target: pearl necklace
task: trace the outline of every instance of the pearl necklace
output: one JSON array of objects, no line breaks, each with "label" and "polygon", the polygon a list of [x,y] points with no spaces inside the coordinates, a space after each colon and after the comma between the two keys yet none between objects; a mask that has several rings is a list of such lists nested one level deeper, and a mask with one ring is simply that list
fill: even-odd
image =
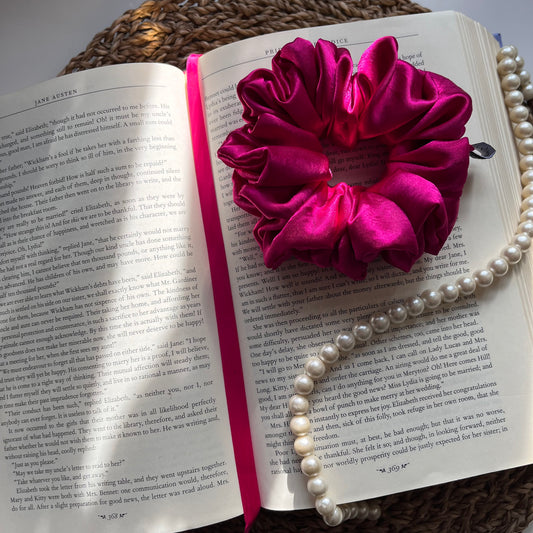
[{"label": "pearl necklace", "polygon": [[511,242],[484,268],[474,271],[472,275],[462,276],[453,283],[447,283],[434,290],[426,289],[419,295],[407,298],[404,302],[392,306],[385,312],[374,312],[367,321],[356,322],[351,331],[340,333],[333,343],[326,343],[320,349],[317,356],[310,357],[305,363],[303,373],[295,378],[294,393],[289,400],[289,408],[291,413],[290,428],[295,437],[294,450],[301,458],[301,471],[308,477],[307,490],[315,498],[315,508],[328,526],[335,526],[350,518],[377,520],[381,514],[379,506],[373,503],[359,502],[337,505],[329,494],[327,484],[322,475],[322,463],[315,453],[314,441],[310,433],[311,424],[307,415],[310,408],[309,396],[313,390],[315,381],[323,377],[341,355],[352,351],[356,345],[368,342],[373,335],[386,332],[392,326],[401,324],[410,317],[417,317],[426,310],[434,310],[442,304],[456,301],[459,297],[471,295],[478,288],[490,287],[495,278],[506,275],[510,267],[518,263],[530,247],[533,236],[533,125],[529,119],[528,101],[533,100],[533,86],[528,72],[523,70],[524,62],[514,46],[504,46],[497,54],[497,69],[500,79],[510,120],[514,125],[513,131],[517,141],[520,158],[521,182],[523,186],[520,222]]}]

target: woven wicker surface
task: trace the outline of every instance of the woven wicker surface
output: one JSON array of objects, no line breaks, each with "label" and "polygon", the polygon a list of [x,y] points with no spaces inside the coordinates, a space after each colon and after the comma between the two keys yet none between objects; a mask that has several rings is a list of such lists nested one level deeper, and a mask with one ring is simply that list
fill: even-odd
[{"label": "woven wicker surface", "polygon": [[146,2],[137,9],[128,11],[108,28],[97,34],[85,50],[73,59],[62,72],[62,74],[104,65],[131,62],[163,62],[183,68],[187,57],[192,53],[203,53],[222,45],[256,35],[297,28],[337,23],[342,21],[368,19],[423,12],[428,10],[405,0],[352,0],[340,1],[318,0],[272,0],[212,1],[184,2],[163,0]]},{"label": "woven wicker surface", "polygon": [[[158,1],[150,0],[137,9],[128,11],[104,30],[96,35],[84,51],[70,61],[61,74],[112,64],[132,62],[163,62],[183,68],[188,54],[203,53],[224,44],[256,35],[283,30],[349,21],[417,13],[428,10],[406,0],[253,0],[231,1],[227,0],[188,2],[166,0]],[[378,522],[362,522],[350,521],[334,529],[327,528],[313,510],[283,513],[262,510],[252,532],[288,532],[308,533],[321,531],[342,532],[355,531],[369,533],[521,533],[533,518],[533,467],[529,466],[390,496],[380,499],[383,515]],[[206,533],[242,531],[243,521],[240,517],[233,520],[197,530]]]}]

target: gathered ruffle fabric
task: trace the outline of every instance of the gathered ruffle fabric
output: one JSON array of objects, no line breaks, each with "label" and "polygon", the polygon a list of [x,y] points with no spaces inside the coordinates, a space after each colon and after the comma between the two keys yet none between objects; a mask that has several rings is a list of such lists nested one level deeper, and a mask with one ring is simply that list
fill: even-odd
[{"label": "gathered ruffle fabric", "polygon": [[[407,272],[424,252],[437,255],[456,222],[460,198],[467,175],[471,146],[463,134],[472,109],[470,97],[448,79],[435,73],[419,70],[398,58],[397,43],[393,37],[385,37],[372,44],[362,55],[355,75],[350,52],[320,39],[316,46],[302,38],[288,44],[272,59],[272,69],[256,69],[239,83],[237,91],[244,108],[244,126],[231,132],[218,151],[219,158],[233,170],[235,204],[259,218],[253,232],[263,252],[266,266],[276,268],[284,261],[293,257],[324,267],[333,267],[354,279],[364,279],[368,263],[380,256],[393,265]],[[353,149],[359,142],[372,139],[388,147],[388,159],[384,174],[376,183],[368,187],[343,183],[331,185],[332,172],[321,142],[328,142],[347,150]]]}]

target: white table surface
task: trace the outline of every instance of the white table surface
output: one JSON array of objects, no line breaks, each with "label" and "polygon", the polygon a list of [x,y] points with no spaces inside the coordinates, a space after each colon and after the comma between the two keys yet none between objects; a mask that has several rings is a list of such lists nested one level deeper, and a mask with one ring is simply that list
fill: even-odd
[{"label": "white table surface", "polygon": [[[139,7],[141,0],[21,0],[15,2],[0,1],[0,95],[12,92],[56,76],[69,61],[73,57],[85,48],[95,34],[107,27],[126,10]],[[525,59],[526,67],[533,75],[533,0],[427,0],[418,2],[434,11],[451,9],[462,12],[486,26],[492,33],[501,33],[504,44],[514,44]],[[524,533],[533,533],[532,523]]]}]

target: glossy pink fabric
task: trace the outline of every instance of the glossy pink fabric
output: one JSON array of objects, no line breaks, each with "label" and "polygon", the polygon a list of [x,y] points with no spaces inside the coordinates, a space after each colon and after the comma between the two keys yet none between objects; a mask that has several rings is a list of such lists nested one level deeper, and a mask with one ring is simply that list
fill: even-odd
[{"label": "glossy pink fabric", "polygon": [[[315,45],[300,38],[288,44],[273,58],[271,70],[261,69],[254,71],[239,83],[237,91],[244,108],[243,115],[245,125],[230,134],[218,151],[220,159],[233,168],[234,198],[238,205],[259,218],[253,232],[264,254],[265,265],[274,269],[292,256],[324,267],[331,266],[355,279],[365,278],[368,263],[380,256],[393,265],[407,271],[424,252],[438,254],[454,225],[468,168],[470,144],[463,136],[471,111],[471,98],[449,80],[437,74],[418,70],[397,58],[397,44],[394,38],[386,37],[373,43],[361,57],[356,74],[348,51],[322,39]],[[375,139],[388,147],[389,155],[385,173],[378,182],[367,188],[340,183],[331,187],[328,182],[332,175],[321,141],[328,141],[348,150],[365,139]]]},{"label": "glossy pink fabric", "polygon": [[190,120],[191,136],[199,197],[207,246],[222,366],[234,455],[242,502],[245,524],[245,533],[250,531],[260,509],[260,497],[252,443],[244,383],[243,370],[228,269],[223,243],[215,192],[200,87],[200,80],[198,63],[200,55],[192,54],[187,58],[187,94]]}]

